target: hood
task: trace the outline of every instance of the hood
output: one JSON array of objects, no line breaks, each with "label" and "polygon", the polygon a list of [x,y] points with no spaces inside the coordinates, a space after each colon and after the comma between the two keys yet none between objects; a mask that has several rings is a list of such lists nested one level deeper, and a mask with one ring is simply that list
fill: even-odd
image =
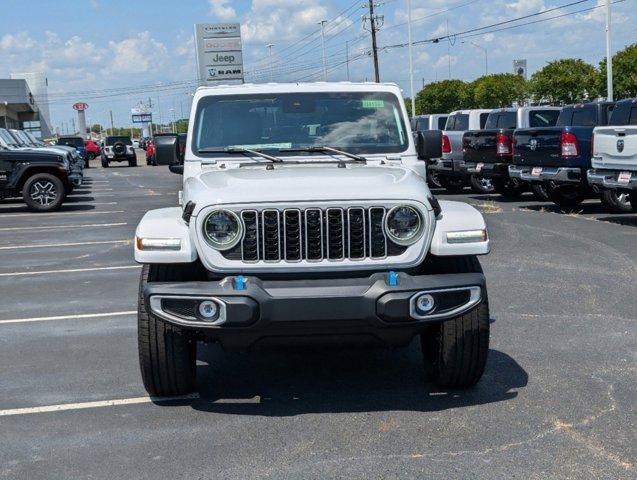
[{"label": "hood", "polygon": [[424,201],[429,194],[425,181],[418,175],[405,167],[357,165],[347,164],[347,168],[340,168],[335,164],[316,166],[309,165],[285,166],[276,165],[273,170],[266,170],[265,166],[233,168],[225,170],[204,171],[198,175],[187,179],[184,186],[184,204],[192,200],[197,206],[194,215],[202,208],[209,205],[281,202],[291,204],[310,201],[337,201],[342,200],[347,202],[377,199],[388,200],[407,200]]}]

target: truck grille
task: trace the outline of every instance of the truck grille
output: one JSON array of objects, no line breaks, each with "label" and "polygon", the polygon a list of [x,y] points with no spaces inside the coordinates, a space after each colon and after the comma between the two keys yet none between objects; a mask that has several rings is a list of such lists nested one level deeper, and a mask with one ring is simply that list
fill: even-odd
[{"label": "truck grille", "polygon": [[303,209],[290,208],[286,209],[243,210],[238,212],[244,225],[244,239],[235,248],[221,253],[226,259],[247,262],[295,262],[306,261],[311,262],[348,260],[382,259],[403,254],[407,247],[396,245],[389,241],[384,232],[383,224],[387,211],[385,207],[316,208],[312,207]]}]

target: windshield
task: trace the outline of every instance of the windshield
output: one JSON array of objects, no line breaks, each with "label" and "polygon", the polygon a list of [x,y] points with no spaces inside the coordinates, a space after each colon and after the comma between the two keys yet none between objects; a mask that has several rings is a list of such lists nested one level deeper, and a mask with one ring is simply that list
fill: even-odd
[{"label": "windshield", "polygon": [[[195,153],[204,156],[223,156],[223,152],[204,152],[204,150],[220,150],[230,147],[273,151],[277,153],[283,149],[329,146],[353,153],[397,153],[408,149],[408,140],[399,99],[389,93],[355,92],[317,92],[304,93],[262,94],[206,97],[199,102],[196,114],[192,148]],[[292,152],[281,152],[283,156]]]},{"label": "windshield", "polygon": [[119,142],[123,143],[127,145],[132,145],[132,142],[130,137],[124,136],[112,136],[106,138],[106,145],[111,146]]},{"label": "windshield", "polygon": [[18,144],[11,134],[5,129],[0,128],[0,137],[7,145],[14,146],[19,146]]},{"label": "windshield", "polygon": [[57,143],[58,145],[62,145],[75,147],[77,148],[84,147],[84,142],[82,138],[78,137],[68,137],[64,138],[59,138],[58,142]]}]

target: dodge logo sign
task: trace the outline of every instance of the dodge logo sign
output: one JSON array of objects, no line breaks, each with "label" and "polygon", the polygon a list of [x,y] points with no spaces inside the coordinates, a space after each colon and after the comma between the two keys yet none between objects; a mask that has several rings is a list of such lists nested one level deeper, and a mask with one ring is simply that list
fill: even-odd
[{"label": "dodge logo sign", "polygon": [[530,140],[530,142],[529,146],[530,150],[535,151],[537,148],[539,143],[537,139],[534,138]]},{"label": "dodge logo sign", "polygon": [[624,141],[623,139],[619,139],[618,141],[617,139],[617,149],[619,153],[623,152],[624,148]]}]

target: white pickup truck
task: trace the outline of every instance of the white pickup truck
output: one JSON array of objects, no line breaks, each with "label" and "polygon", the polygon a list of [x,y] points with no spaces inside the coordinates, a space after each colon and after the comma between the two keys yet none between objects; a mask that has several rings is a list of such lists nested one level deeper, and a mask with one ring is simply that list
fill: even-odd
[{"label": "white pickup truck", "polygon": [[184,176],[180,206],[148,211],[136,228],[135,260],[143,265],[139,293],[138,333],[141,370],[145,387],[151,395],[182,395],[195,389],[197,348],[200,342],[217,342],[227,349],[246,348],[256,344],[322,342],[406,345],[418,336],[435,383],[449,387],[466,387],[475,384],[483,374],[489,343],[489,314],[486,281],[477,258],[491,250],[483,216],[468,204],[435,200],[424,181],[425,160],[441,156],[441,131],[420,132],[413,137],[400,89],[395,84],[343,83],[243,85],[199,88],[195,94],[182,164],[176,137],[157,137],[156,162]]},{"label": "white pickup truck", "polygon": [[634,210],[637,210],[637,98],[617,102],[610,118],[609,126],[596,127],[593,132],[592,168],[586,173],[589,183],[601,189],[608,189],[627,192],[630,197],[630,202]]}]

